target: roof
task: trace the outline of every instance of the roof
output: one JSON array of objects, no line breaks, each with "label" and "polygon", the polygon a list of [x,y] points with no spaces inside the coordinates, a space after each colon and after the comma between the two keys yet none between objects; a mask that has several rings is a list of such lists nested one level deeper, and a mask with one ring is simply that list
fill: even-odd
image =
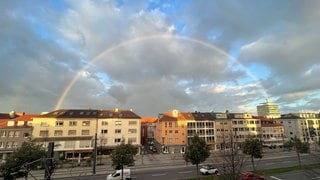
[{"label": "roof", "polygon": [[282,126],[284,125],[279,122],[273,119],[261,119],[261,127],[273,127]]},{"label": "roof", "polygon": [[136,114],[131,110],[121,110],[117,109],[111,110],[103,110],[85,109],[59,109],[61,110],[56,110],[39,116],[39,117],[44,118],[108,118],[133,119],[140,119],[141,117]]},{"label": "roof", "polygon": [[198,112],[185,112],[181,113],[181,116],[186,120],[215,120],[215,118],[212,113],[204,112],[206,113]]},{"label": "roof", "polygon": [[178,119],[178,118],[166,115],[162,115],[164,116],[159,117],[158,121],[177,121]]},{"label": "roof", "polygon": [[157,119],[157,117],[142,117],[141,119],[141,123],[154,123]]},{"label": "roof", "polygon": [[[17,122],[23,121],[27,122],[28,121],[32,121],[33,118],[39,116],[38,114],[24,114],[20,116],[15,117],[17,118],[0,119],[0,128],[13,128],[11,127],[17,128],[30,127],[32,127],[25,124],[21,126],[19,126],[18,127]],[[13,126],[8,126],[8,121],[13,121],[15,122]]]}]

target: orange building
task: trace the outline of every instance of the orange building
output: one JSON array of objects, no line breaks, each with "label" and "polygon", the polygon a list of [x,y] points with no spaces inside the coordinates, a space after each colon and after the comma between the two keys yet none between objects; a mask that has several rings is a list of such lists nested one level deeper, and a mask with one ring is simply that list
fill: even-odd
[{"label": "orange building", "polygon": [[169,112],[159,115],[159,116],[156,121],[155,138],[155,144],[156,148],[161,150],[161,152],[166,153],[173,153],[180,152],[184,153],[185,152],[185,148],[187,141],[186,131],[187,125],[185,118],[181,118],[181,114],[178,110],[174,110],[170,112]]}]

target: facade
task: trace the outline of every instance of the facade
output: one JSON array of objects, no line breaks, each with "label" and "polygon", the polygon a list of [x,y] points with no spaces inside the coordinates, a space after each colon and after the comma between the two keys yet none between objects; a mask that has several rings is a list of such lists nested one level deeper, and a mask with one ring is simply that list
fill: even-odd
[{"label": "facade", "polygon": [[22,112],[20,113],[16,113],[12,111],[8,114],[0,114],[0,162],[5,160],[6,157],[10,154],[16,149],[20,147],[27,139],[31,137],[32,131],[33,129],[31,125],[32,119],[34,117],[39,116],[35,114],[26,114]]},{"label": "facade", "polygon": [[228,118],[230,118],[232,122],[232,133],[233,141],[237,146],[241,146],[242,143],[245,142],[246,139],[251,138],[259,138],[259,135],[261,131],[261,124],[260,119],[255,118],[251,115],[247,113],[229,113],[228,116]]},{"label": "facade", "polygon": [[274,119],[269,119],[262,117],[256,117],[259,118],[261,121],[261,136],[260,136],[263,143],[263,146],[271,148],[279,147],[283,147],[285,141],[287,141],[287,137],[285,135],[284,127],[281,123]]},{"label": "facade", "polygon": [[154,136],[155,142],[155,147],[163,153],[179,153],[177,152],[184,153],[185,151],[185,147],[187,142],[187,138],[186,134],[187,124],[185,120],[180,118],[180,112],[177,110],[173,110],[172,112],[168,112],[164,114],[160,114],[156,121],[155,138]]},{"label": "facade", "polygon": [[210,150],[214,150],[216,149],[215,138],[215,121],[214,117],[211,113],[205,112],[195,112],[189,113],[191,112],[184,112],[186,113],[181,113],[187,124],[187,143],[191,142],[192,137],[197,134],[199,137],[204,139],[209,147]]},{"label": "facade", "polygon": [[152,145],[154,140],[155,122],[158,119],[155,117],[142,117],[141,120],[141,144],[145,146],[148,145]]},{"label": "facade", "polygon": [[227,113],[212,113],[213,116],[215,120],[215,145],[216,145],[215,149],[218,150],[222,150],[231,148],[232,140],[232,122],[228,117]]},{"label": "facade", "polygon": [[63,109],[61,110],[57,110],[34,118],[32,124],[34,128],[32,135],[35,141],[42,144],[46,147],[49,142],[55,142],[55,151],[60,157],[63,156],[66,158],[85,157],[93,153],[95,141],[97,145],[98,154],[107,153],[111,150],[122,142],[126,143],[130,143],[136,146],[140,146],[140,117],[130,110],[121,110],[117,109],[111,110],[74,109]]},{"label": "facade", "polygon": [[279,108],[279,106],[273,103],[269,102],[268,101],[267,99],[265,103],[261,103],[261,104],[257,106],[257,110],[258,116],[264,116],[268,118],[280,118],[281,116]]},{"label": "facade", "polygon": [[304,142],[308,142],[312,144],[319,142],[320,134],[319,125],[320,127],[320,114],[318,113],[292,113],[288,114],[283,114],[279,120],[280,122],[284,126],[285,130],[285,137],[292,140],[295,136]]}]

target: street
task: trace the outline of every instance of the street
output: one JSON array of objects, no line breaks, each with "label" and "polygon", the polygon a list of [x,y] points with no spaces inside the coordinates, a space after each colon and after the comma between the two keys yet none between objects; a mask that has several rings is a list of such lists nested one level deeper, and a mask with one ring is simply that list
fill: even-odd
[{"label": "street", "polygon": [[[158,180],[162,179],[173,180],[194,177],[197,175],[196,168],[194,165],[186,164],[180,154],[175,155],[167,154],[147,154],[142,157],[138,155],[134,166],[130,167],[132,179],[146,180],[151,179]],[[92,175],[92,167],[84,167],[62,168],[56,170],[51,179],[89,179],[87,178],[100,180],[105,179],[106,175],[114,170],[110,165],[111,161],[107,163],[104,159],[105,165],[96,167],[96,175]],[[292,152],[279,152],[277,153],[265,154],[262,159],[255,159],[256,170],[265,169],[294,166],[299,164],[296,153]],[[280,176],[266,177],[266,179],[274,179],[278,180],[285,179],[293,179],[289,177],[301,179],[306,179],[319,178],[320,173],[318,170],[303,172],[292,175],[288,174],[287,178],[285,173]],[[222,170],[223,162],[218,159],[218,153],[214,153],[202,164],[214,164],[223,174]],[[320,155],[308,154],[301,155],[301,164],[309,164],[319,162]],[[242,167],[244,171],[249,171],[253,169],[250,161],[247,158]],[[31,174],[38,179],[43,178],[43,171],[35,171]],[[31,175],[28,179],[33,179]]]}]

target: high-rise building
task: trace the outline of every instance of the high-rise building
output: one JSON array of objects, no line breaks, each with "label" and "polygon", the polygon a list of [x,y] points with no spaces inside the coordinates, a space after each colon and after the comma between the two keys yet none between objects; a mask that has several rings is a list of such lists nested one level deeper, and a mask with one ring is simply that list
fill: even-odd
[{"label": "high-rise building", "polygon": [[280,118],[281,116],[279,108],[280,107],[276,104],[270,102],[269,103],[268,98],[265,103],[261,103],[261,104],[257,106],[257,110],[258,116],[263,116],[269,118]]}]

